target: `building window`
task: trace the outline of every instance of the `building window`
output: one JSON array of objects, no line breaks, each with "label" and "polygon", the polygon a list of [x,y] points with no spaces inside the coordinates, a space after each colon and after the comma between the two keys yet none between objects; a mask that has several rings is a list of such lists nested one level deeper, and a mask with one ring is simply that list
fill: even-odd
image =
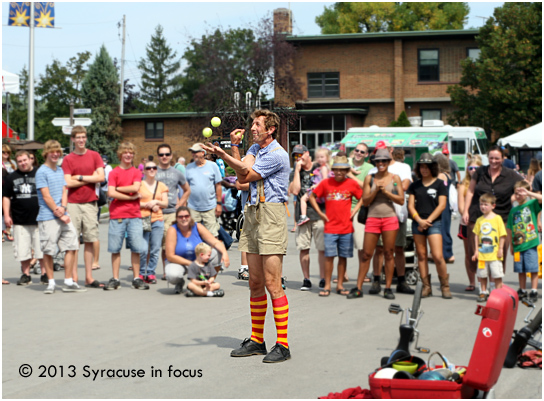
[{"label": "building window", "polygon": [[421,113],[422,121],[429,120],[440,120],[442,119],[441,114],[441,109],[428,109],[426,110],[421,110]]},{"label": "building window", "polygon": [[422,82],[431,81],[439,81],[439,53],[438,49],[428,49],[424,50],[418,50],[418,81]]},{"label": "building window", "polygon": [[164,123],[161,121],[149,121],[151,122],[146,122],[145,137],[145,139],[163,139],[164,137]]},{"label": "building window", "polygon": [[327,73],[308,73],[308,97],[311,98],[334,97],[339,97],[339,72],[329,72]]},{"label": "building window", "polygon": [[467,58],[469,58],[474,62],[478,60],[480,56],[481,51],[477,48],[467,48]]}]

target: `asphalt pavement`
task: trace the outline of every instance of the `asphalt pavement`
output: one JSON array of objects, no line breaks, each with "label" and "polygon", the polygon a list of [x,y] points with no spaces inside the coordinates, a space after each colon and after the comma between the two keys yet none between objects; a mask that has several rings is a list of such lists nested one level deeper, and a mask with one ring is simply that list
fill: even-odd
[{"label": "asphalt pavement", "polygon": [[[2,276],[12,283],[2,286],[2,397],[7,398],[168,398],[312,399],[352,387],[369,388],[368,375],[378,367],[383,356],[388,356],[396,347],[399,337],[399,316],[388,313],[389,304],[396,303],[407,309],[412,303],[412,295],[397,294],[394,302],[368,293],[369,285],[365,283],[363,299],[349,300],[333,291],[328,298],[318,297],[319,275],[316,250],[311,251],[311,279],[314,286],[310,292],[300,291],[302,279],[293,233],[289,233],[289,245],[284,264],[289,305],[289,343],[293,359],[279,364],[263,364],[262,357],[230,358],[230,353],[250,332],[248,282],[236,279],[241,257],[235,242],[229,252],[232,265],[217,278],[225,292],[224,298],[189,298],[175,294],[172,286],[161,280],[147,292],[130,288],[129,252],[123,249],[121,259],[121,288],[115,291],[91,289],[83,293],[64,293],[58,290],[55,294],[45,295],[38,275],[32,275],[33,284],[25,287],[15,285],[21,274],[18,264],[14,261],[11,243],[2,243]],[[467,283],[462,242],[454,238],[455,263],[448,266],[453,300],[441,299],[435,267],[431,265],[433,297],[422,301],[423,315],[419,324],[420,336],[419,344],[444,355],[454,364],[467,366],[482,317],[475,315],[477,293],[464,292]],[[542,399],[542,371],[516,368],[503,370],[495,389],[495,398]],[[107,252],[107,220],[100,224],[101,251],[100,268],[93,275],[104,283],[112,276],[110,258]],[[265,327],[265,340],[269,350],[275,343],[275,328],[270,302]],[[349,281],[346,288],[354,286],[358,265],[356,254],[348,263]],[[504,284],[518,289],[511,258]],[[529,309],[521,304],[516,321],[516,329],[525,326],[523,320]],[[79,276],[84,277],[83,257],[80,251]],[[63,270],[54,274],[58,284],[63,283]],[[536,310],[542,306],[540,295]],[[288,228],[294,224],[291,216]],[[417,356],[429,357],[414,351]],[[456,228],[458,219],[451,224]]]}]

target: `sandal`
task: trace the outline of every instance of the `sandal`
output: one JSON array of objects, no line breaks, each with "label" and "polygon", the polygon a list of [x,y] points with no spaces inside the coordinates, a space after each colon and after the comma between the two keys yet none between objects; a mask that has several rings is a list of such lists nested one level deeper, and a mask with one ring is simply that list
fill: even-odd
[{"label": "sandal", "polygon": [[89,284],[85,284],[85,287],[92,288],[103,288],[104,286],[104,284],[99,282],[100,281],[94,280],[93,282]]},{"label": "sandal", "polygon": [[354,289],[353,287],[347,296],[347,299],[362,298],[363,296],[363,292],[356,287]]},{"label": "sandal", "polygon": [[9,285],[10,283],[10,282],[4,279],[2,279],[2,284],[5,285]]},{"label": "sandal", "polygon": [[93,265],[92,268],[92,270],[97,270],[101,268],[99,265]]},{"label": "sandal", "polygon": [[345,296],[349,294],[351,292],[348,290],[343,288],[341,289],[336,289],[336,293],[340,295],[344,295]]},{"label": "sandal", "polygon": [[4,230],[3,233],[7,239],[8,241],[12,241],[14,240],[13,236],[9,233],[6,231],[8,230]]},{"label": "sandal", "polygon": [[475,286],[473,285],[468,285],[465,289],[465,291],[470,292],[475,291]]},{"label": "sandal", "polygon": [[322,290],[321,292],[320,290],[319,296],[322,297],[327,297],[329,296],[331,291],[329,290]]}]

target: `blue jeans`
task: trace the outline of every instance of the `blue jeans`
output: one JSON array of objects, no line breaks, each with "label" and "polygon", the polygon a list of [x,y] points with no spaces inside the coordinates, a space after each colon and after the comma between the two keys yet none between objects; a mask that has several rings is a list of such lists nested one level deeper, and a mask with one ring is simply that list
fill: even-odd
[{"label": "blue jeans", "polygon": [[[157,264],[158,264],[159,254],[161,250],[162,239],[164,230],[164,221],[156,221],[151,224],[151,232],[143,232],[144,245],[145,249],[140,254],[140,275],[144,276],[155,275]],[[147,264],[147,258],[149,252],[149,264]]]},{"label": "blue jeans", "polygon": [[127,237],[127,246],[131,251],[133,253],[141,253],[144,247],[142,222],[140,218],[126,218],[124,219],[110,219],[108,234],[108,252],[116,254],[121,252],[123,241]]},{"label": "blue jeans", "polygon": [[330,234],[324,233],[325,253],[325,257],[335,257],[337,256],[345,258],[349,258],[353,257],[353,233],[343,234]]},{"label": "blue jeans", "polygon": [[430,227],[426,230],[422,232],[418,230],[418,224],[414,219],[412,222],[412,234],[415,235],[422,235],[427,236],[431,235],[438,234],[442,235],[441,221],[435,221],[433,222],[431,227]]},{"label": "blue jeans", "polygon": [[533,248],[525,250],[527,251],[520,252],[520,262],[514,262],[514,273],[538,273],[539,270],[538,255],[537,247]]},{"label": "blue jeans", "polygon": [[443,239],[443,256],[445,260],[450,259],[453,255],[453,251],[452,247],[453,241],[451,235],[451,210],[448,202],[445,209],[441,215],[441,231]]}]

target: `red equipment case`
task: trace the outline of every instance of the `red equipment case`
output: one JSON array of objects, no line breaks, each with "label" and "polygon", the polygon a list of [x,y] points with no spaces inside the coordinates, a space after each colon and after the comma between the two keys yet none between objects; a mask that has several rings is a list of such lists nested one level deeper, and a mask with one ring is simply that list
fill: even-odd
[{"label": "red equipment case", "polygon": [[497,382],[507,353],[516,320],[518,305],[518,293],[508,286],[503,287],[492,291],[485,306],[478,305],[475,314],[483,316],[477,335],[468,367],[461,383],[445,381],[412,380],[392,379],[375,379],[375,372],[369,375],[369,384],[373,398],[385,398],[400,399],[411,398],[416,399],[473,398],[477,389],[487,393]]}]

